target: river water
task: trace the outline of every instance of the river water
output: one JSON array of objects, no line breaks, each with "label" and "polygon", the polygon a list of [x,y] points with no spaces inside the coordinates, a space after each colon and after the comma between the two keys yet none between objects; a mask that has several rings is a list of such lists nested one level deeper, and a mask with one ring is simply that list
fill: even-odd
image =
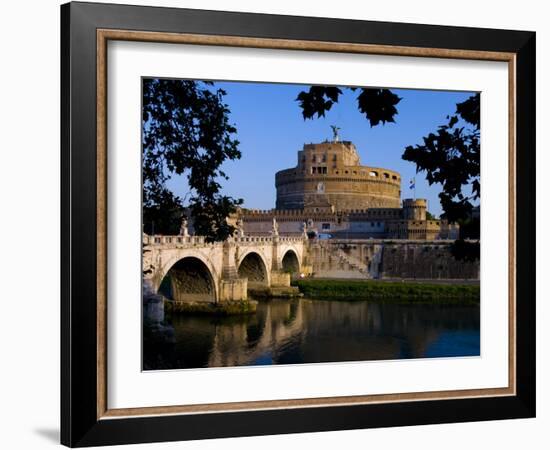
[{"label": "river water", "polygon": [[360,301],[350,302],[302,299],[259,301],[256,314],[221,318],[175,314],[165,320],[173,329],[174,339],[170,342],[144,340],[143,370],[153,370],[237,366],[378,360],[467,356],[480,355],[479,306],[435,305],[408,305]]}]

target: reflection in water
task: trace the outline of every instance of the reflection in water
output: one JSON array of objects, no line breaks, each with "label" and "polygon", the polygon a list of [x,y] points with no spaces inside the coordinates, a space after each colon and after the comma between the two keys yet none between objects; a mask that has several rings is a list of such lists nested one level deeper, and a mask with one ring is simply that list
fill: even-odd
[{"label": "reflection in water", "polygon": [[152,370],[252,365],[309,363],[459,356],[480,355],[479,306],[431,305],[402,305],[385,303],[299,300],[260,302],[255,315],[218,318],[199,316],[174,315],[168,319],[175,331],[175,343],[163,343],[144,340],[144,370]]}]

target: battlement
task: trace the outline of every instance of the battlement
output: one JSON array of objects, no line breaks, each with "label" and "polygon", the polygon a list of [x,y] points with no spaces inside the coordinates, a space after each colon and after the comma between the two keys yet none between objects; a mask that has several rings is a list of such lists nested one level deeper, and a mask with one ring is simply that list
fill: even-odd
[{"label": "battlement", "polygon": [[403,207],[406,208],[413,208],[417,207],[421,208],[425,208],[427,207],[427,203],[426,199],[412,199],[408,198],[410,199],[403,199]]},{"label": "battlement", "polygon": [[271,221],[274,217],[279,222],[292,221],[303,222],[309,219],[326,220],[334,220],[344,214],[326,211],[320,211],[299,209],[289,210],[279,210],[273,209],[271,210],[242,210],[240,215],[245,222],[252,222],[256,221],[263,222]]},{"label": "battlement", "polygon": [[320,150],[325,149],[338,148],[338,146],[344,147],[352,150],[356,150],[356,148],[352,141],[348,141],[344,140],[340,141],[334,141],[326,140],[321,143],[314,143],[304,144],[303,149],[306,150]]},{"label": "battlement", "polygon": [[371,209],[352,210],[348,211],[350,221],[358,221],[375,219],[386,220],[391,220],[400,219],[402,215],[402,211],[401,208],[369,208]]},{"label": "battlement", "polygon": [[427,201],[424,199],[403,199],[403,214],[404,218],[414,220],[426,220]]}]

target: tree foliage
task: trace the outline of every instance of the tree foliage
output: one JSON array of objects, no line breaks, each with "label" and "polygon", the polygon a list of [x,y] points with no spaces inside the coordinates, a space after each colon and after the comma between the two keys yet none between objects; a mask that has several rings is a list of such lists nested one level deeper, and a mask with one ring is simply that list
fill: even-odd
[{"label": "tree foliage", "polygon": [[461,238],[455,241],[451,244],[451,254],[458,260],[472,262],[480,259],[480,247],[478,242],[473,242],[467,241]]},{"label": "tree foliage", "polygon": [[166,184],[173,175],[186,174],[190,190],[188,202],[196,233],[206,237],[208,241],[225,240],[235,229],[225,220],[243,201],[221,194],[220,179],[227,179],[227,175],[220,168],[224,161],[240,158],[239,143],[235,137],[236,129],[229,121],[229,108],[224,102],[225,91],[215,88],[213,83],[188,80],[143,79],[143,135],[142,139],[143,159],[143,195],[144,227],[146,232],[151,232],[153,227],[156,233],[175,233],[179,228],[179,220],[183,213],[183,201],[169,190]]},{"label": "tree foliage", "polygon": [[438,218],[428,211],[426,211],[426,220],[438,220]]},{"label": "tree foliage", "polygon": [[[357,98],[357,105],[360,112],[365,115],[371,126],[375,126],[381,123],[394,122],[394,117],[397,113],[396,105],[400,102],[401,98],[387,89],[365,88],[348,88],[352,91],[359,91]],[[342,90],[334,86],[311,86],[308,91],[301,91],[296,98],[302,110],[303,119],[312,119],[316,114],[319,119],[319,117],[324,117],[326,112],[330,110],[335,103],[338,103]]]},{"label": "tree foliage", "polygon": [[[461,225],[460,238],[451,246],[451,251],[456,259],[470,261],[479,260],[480,252],[479,243],[467,241],[464,238],[479,239],[479,219],[472,219],[473,201],[479,199],[480,195],[480,96],[478,92],[457,105],[455,114],[447,118],[447,123],[439,127],[435,133],[431,133],[424,137],[422,145],[407,146],[403,155],[403,159],[417,163],[417,172],[426,172],[426,178],[430,184],[438,183],[442,185],[442,191],[439,195],[445,218]],[[471,194],[465,194],[466,186],[471,186]]]},{"label": "tree foliage", "polygon": [[[448,118],[447,123],[438,127],[437,131],[430,133],[423,138],[423,144],[412,146],[407,146],[402,159],[416,163],[417,172],[426,172],[426,178],[430,185],[435,183],[442,184],[442,191],[439,196],[446,218],[451,221],[465,220],[470,216],[473,206],[473,201],[479,198],[480,194],[480,94],[475,94],[462,103],[457,104],[456,113]],[[466,193],[468,186],[471,186],[471,193]]]}]

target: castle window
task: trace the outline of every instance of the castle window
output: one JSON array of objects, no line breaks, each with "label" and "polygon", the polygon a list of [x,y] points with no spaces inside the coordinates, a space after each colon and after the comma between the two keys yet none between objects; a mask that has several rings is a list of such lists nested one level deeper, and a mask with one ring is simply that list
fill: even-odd
[{"label": "castle window", "polygon": [[394,174],[392,177],[393,180],[397,180],[397,178]]},{"label": "castle window", "polygon": [[369,176],[373,177],[377,177],[378,175],[379,174],[375,171],[370,171],[369,174]]},{"label": "castle window", "polygon": [[322,223],[322,230],[330,230],[330,223]]},{"label": "castle window", "polygon": [[323,154],[322,158],[322,162],[326,162],[326,154]]},{"label": "castle window", "polygon": [[322,167],[322,172],[323,174],[327,174],[327,167]]},{"label": "castle window", "polygon": [[338,174],[339,174],[339,173],[338,169],[335,173]]},{"label": "castle window", "polygon": [[384,178],[389,179],[387,178],[391,178],[390,177],[388,173],[384,173]]},{"label": "castle window", "polygon": [[348,174],[348,171],[346,169],[345,174]]},{"label": "castle window", "polygon": [[332,157],[333,161],[335,161],[336,163],[337,159],[337,155],[335,154],[333,154],[333,159]]},{"label": "castle window", "polygon": [[312,167],[311,169],[311,173],[314,174],[318,173],[317,172],[317,167]]}]

